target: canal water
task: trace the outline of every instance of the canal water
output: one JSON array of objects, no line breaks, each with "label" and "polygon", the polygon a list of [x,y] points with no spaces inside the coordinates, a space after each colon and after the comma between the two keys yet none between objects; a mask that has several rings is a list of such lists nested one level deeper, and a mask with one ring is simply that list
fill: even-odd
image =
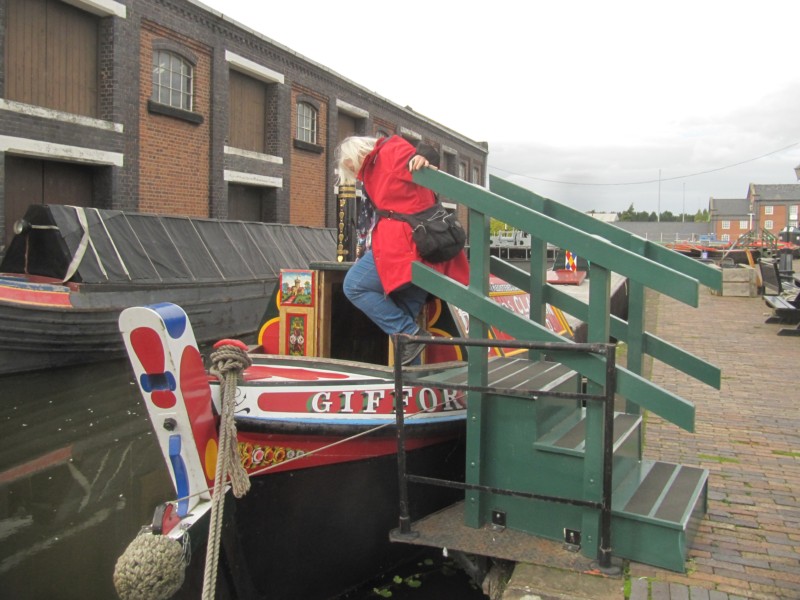
[{"label": "canal water", "polygon": [[[77,367],[0,377],[0,600],[112,600],[117,597],[112,580],[115,562],[142,526],[150,521],[156,504],[174,498],[174,491],[127,361],[121,360]],[[404,569],[372,583],[348,598],[355,600],[370,598],[458,599],[485,598],[463,573],[433,552]]]},{"label": "canal water", "polygon": [[174,497],[171,483],[127,362],[115,361],[92,365],[1,377],[0,387],[0,597],[11,599],[116,599],[112,579],[115,562],[142,526],[150,520],[156,503]]}]

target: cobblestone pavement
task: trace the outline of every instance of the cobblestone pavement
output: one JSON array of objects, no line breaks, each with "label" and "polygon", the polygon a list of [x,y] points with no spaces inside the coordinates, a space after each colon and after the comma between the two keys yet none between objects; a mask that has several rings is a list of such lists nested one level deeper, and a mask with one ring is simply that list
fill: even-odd
[{"label": "cobblestone pavement", "polygon": [[780,325],[764,323],[769,311],[761,297],[751,298],[716,296],[701,287],[699,309],[694,309],[664,296],[648,296],[648,328],[662,338],[722,368],[721,390],[713,389],[657,361],[652,365],[651,380],[696,404],[696,432],[691,434],[650,413],[646,415],[644,458],[701,466],[710,470],[708,512],[689,550],[688,573],[680,574],[636,563],[630,564],[631,600],[677,600],[800,599],[800,337],[776,335]]}]

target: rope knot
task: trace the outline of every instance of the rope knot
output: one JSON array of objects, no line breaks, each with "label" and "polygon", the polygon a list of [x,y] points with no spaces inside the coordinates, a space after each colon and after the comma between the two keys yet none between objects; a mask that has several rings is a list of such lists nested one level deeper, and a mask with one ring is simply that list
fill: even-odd
[{"label": "rope knot", "polygon": [[227,344],[217,347],[211,356],[212,365],[210,369],[211,373],[219,379],[224,385],[226,376],[232,373],[237,376],[245,369],[252,365],[252,361],[250,357],[244,349],[237,345]]}]

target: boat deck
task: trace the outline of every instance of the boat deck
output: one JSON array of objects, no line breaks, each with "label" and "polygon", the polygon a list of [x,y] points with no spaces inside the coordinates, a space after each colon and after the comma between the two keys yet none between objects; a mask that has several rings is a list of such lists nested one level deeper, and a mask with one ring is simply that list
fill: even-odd
[{"label": "boat deck", "polygon": [[465,525],[464,502],[461,501],[412,523],[410,534],[403,534],[397,529],[390,531],[390,539],[395,542],[406,543],[443,549],[481,556],[488,556],[520,563],[527,563],[573,571],[583,572],[593,568],[594,559],[587,558],[577,551],[572,551],[563,543],[528,534],[523,532],[505,528],[489,523],[479,528],[475,528]]}]

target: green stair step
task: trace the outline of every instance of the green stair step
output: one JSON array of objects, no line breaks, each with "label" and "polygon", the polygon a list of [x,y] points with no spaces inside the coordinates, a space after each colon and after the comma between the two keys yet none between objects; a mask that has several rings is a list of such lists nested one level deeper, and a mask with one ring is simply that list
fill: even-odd
[{"label": "green stair step", "polygon": [[612,545],[614,554],[636,561],[678,571],[684,573],[688,547],[696,532],[697,524],[707,511],[707,490],[708,470],[700,468],[664,462],[643,460],[639,469],[629,475],[614,497],[612,511]]},{"label": "green stair step", "polygon": [[[625,413],[615,413],[614,420],[613,462],[612,467],[612,484],[615,488],[628,478],[629,474],[639,466],[641,457],[641,430],[642,416]],[[541,437],[534,445],[535,449],[545,455],[548,453],[565,455],[574,457],[575,461],[570,469],[574,477],[582,478],[583,462],[585,447],[585,409],[581,409],[579,421],[569,417]]]},{"label": "green stair step", "polygon": [[[488,362],[488,387],[508,389],[520,392],[527,392],[539,390],[544,391],[555,388],[572,378],[576,377],[575,372],[562,364],[544,361],[532,361],[524,358],[502,357],[491,357]],[[467,366],[459,366],[454,368],[424,376],[419,379],[444,386],[448,384],[467,385],[468,370]]]},{"label": "green stair step", "polygon": [[[577,455],[583,454],[585,448],[586,426],[585,409],[581,414],[581,419],[575,422],[568,420],[551,429],[548,433],[544,434],[536,444],[537,448],[547,451],[562,452]],[[625,413],[614,413],[614,450],[618,448],[631,436],[638,433],[642,421],[641,416]]]}]

